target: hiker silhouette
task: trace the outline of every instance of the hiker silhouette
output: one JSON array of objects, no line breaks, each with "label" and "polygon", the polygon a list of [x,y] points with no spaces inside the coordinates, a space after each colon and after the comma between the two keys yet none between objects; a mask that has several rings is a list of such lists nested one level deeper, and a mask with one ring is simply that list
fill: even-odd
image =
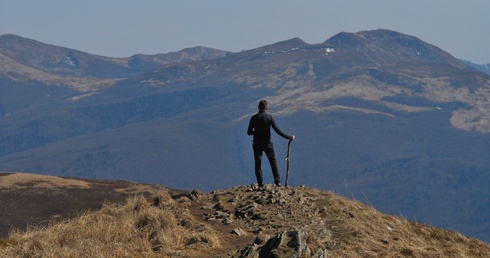
[{"label": "hiker silhouette", "polygon": [[259,187],[263,187],[263,176],[261,166],[263,153],[265,153],[269,161],[271,167],[275,185],[280,187],[281,185],[280,175],[273,145],[271,138],[271,126],[277,134],[286,139],[292,141],[295,139],[295,135],[288,135],[281,131],[276,124],[272,116],[265,111],[268,110],[268,104],[266,100],[261,100],[258,105],[258,113],[251,117],[247,131],[247,135],[253,135],[253,147],[255,166],[255,173]]}]

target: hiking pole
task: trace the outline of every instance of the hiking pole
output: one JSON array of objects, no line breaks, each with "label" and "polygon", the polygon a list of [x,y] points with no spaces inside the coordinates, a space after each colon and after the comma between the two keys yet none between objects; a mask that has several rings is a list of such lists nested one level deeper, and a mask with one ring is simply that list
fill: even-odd
[{"label": "hiking pole", "polygon": [[288,181],[290,166],[290,154],[291,144],[292,140],[289,140],[288,144],[287,157],[285,159],[287,162],[287,166],[286,177],[285,186],[287,189],[288,185]]}]

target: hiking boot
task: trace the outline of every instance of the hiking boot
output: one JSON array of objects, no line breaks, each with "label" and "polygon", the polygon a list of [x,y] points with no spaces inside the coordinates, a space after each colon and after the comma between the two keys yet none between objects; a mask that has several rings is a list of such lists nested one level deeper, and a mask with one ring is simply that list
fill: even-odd
[{"label": "hiking boot", "polygon": [[264,188],[265,187],[264,184],[253,184],[252,189],[255,191],[262,191]]},{"label": "hiking boot", "polygon": [[276,187],[281,187],[281,183],[275,183]]}]

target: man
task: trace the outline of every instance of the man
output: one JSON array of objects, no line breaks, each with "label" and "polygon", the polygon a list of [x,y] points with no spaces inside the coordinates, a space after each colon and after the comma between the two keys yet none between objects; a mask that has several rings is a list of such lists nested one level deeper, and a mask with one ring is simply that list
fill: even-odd
[{"label": "man", "polygon": [[275,185],[279,187],[281,186],[280,180],[280,176],[278,167],[272,142],[271,141],[271,132],[270,128],[272,127],[277,134],[291,141],[295,139],[294,135],[289,136],[281,131],[277,126],[272,116],[265,111],[268,110],[268,104],[266,100],[261,100],[258,106],[259,112],[251,117],[247,132],[248,135],[253,135],[253,146],[255,165],[255,173],[259,187],[263,187],[263,177],[261,168],[262,154],[264,152],[268,158],[272,171]]}]

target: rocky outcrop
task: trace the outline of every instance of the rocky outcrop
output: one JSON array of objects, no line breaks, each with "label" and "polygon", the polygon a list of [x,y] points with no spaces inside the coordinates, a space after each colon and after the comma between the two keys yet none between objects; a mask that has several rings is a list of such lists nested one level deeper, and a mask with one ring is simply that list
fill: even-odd
[{"label": "rocky outcrop", "polygon": [[247,258],[276,258],[285,257],[298,258],[303,257],[322,258],[327,257],[328,251],[323,249],[317,249],[314,253],[308,245],[307,242],[308,236],[303,230],[290,229],[281,232],[274,236],[268,239],[268,241],[261,245],[255,243],[251,246],[245,248],[232,255],[232,257]]},{"label": "rocky outcrop", "polygon": [[327,208],[321,200],[326,194],[301,186],[292,188],[277,187],[273,185],[266,185],[262,187],[253,184],[249,186],[242,186],[224,190],[217,190],[193,199],[197,204],[205,221],[231,228],[228,232],[237,239],[251,239],[248,246],[242,244],[240,249],[229,255],[233,257],[245,257],[249,258],[258,257],[326,257],[328,242],[332,234],[325,223]]},{"label": "rocky outcrop", "polygon": [[343,198],[332,192],[327,192],[303,186],[287,188],[270,185],[261,188],[254,184],[248,186],[241,186],[204,193],[197,191],[183,199],[188,204],[191,211],[200,220],[221,233],[223,237],[221,241],[222,248],[227,251],[227,255],[218,257],[248,258],[307,257],[415,257],[488,257],[488,248],[482,243],[465,237],[455,232],[449,232],[380,213],[373,208],[356,201]]}]

